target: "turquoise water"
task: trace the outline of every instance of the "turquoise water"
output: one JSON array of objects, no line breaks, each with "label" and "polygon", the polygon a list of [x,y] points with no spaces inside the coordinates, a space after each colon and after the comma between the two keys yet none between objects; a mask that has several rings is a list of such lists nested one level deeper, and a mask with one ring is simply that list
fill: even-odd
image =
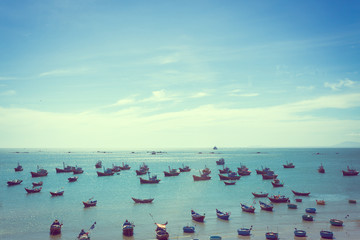
[{"label": "turquoise water", "polygon": [[[278,231],[281,239],[294,239],[292,230],[296,227],[308,231],[308,239],[320,239],[319,230],[331,230],[338,239],[360,239],[360,212],[359,208],[360,194],[360,176],[344,177],[340,171],[348,165],[360,170],[360,149],[221,149],[214,152],[210,149],[161,149],[164,153],[153,155],[145,150],[136,151],[108,150],[103,153],[96,150],[66,149],[0,149],[0,239],[74,239],[83,227],[86,231],[96,221],[96,227],[91,233],[91,239],[123,239],[121,227],[126,218],[135,223],[134,237],[125,239],[155,239],[155,229],[154,220],[160,223],[169,222],[168,229],[171,239],[209,239],[209,235],[219,235],[226,239],[265,239],[264,235],[266,231]],[[251,192],[258,191],[265,191],[271,194],[283,194],[295,200],[292,190],[311,193],[309,197],[304,197],[296,210],[288,209],[286,204],[275,204],[274,212],[261,211],[257,202],[255,214],[241,212],[240,203],[253,204],[254,198]],[[214,162],[220,158],[224,158],[227,167],[235,171],[243,163],[253,172],[250,176],[244,176],[233,186],[225,186],[218,176],[218,169],[223,168]],[[132,168],[109,177],[97,177],[94,165],[100,159],[105,167],[110,167],[114,164],[128,163]],[[148,165],[152,174],[157,174],[161,181],[158,185],[141,185],[135,171],[143,161]],[[273,188],[270,180],[262,180],[261,175],[256,175],[255,168],[270,167],[286,185],[282,188]],[[69,183],[67,179],[72,173],[55,173],[55,167],[62,168],[64,162],[69,165],[78,165],[84,169],[77,182]],[[193,171],[174,177],[164,177],[163,171],[167,171],[169,166],[173,168],[182,167],[182,164],[189,165]],[[64,223],[61,237],[49,237],[49,226],[55,218]],[[194,182],[192,176],[197,173],[206,166],[212,170],[210,181]],[[301,218],[307,207],[317,207],[314,223],[303,222]],[[41,193],[27,194],[23,187],[29,187],[33,181],[44,181]],[[47,177],[31,178],[30,171],[35,171],[37,164],[50,172]],[[206,214],[205,223],[192,222],[190,213],[191,209]],[[241,227],[250,227],[253,224],[252,237],[238,237],[236,230]],[[216,218],[215,208],[231,213],[230,221],[224,221]],[[329,223],[330,217],[344,220],[344,228],[332,228]],[[82,202],[92,197],[98,201],[97,207],[84,209]],[[152,204],[134,204],[131,198],[155,198]],[[196,234],[183,234],[182,227],[188,224],[196,226]],[[6,181],[17,178],[24,180],[21,185],[8,187]],[[61,188],[65,191],[63,196],[51,197],[49,191],[54,191]],[[284,169],[281,165],[291,161],[297,166],[293,169]],[[320,174],[316,171],[321,162],[325,166],[326,174]],[[325,199],[326,206],[316,206],[315,199]],[[13,172],[18,162],[23,166],[24,172]],[[348,204],[348,199],[357,199],[358,204]]]}]

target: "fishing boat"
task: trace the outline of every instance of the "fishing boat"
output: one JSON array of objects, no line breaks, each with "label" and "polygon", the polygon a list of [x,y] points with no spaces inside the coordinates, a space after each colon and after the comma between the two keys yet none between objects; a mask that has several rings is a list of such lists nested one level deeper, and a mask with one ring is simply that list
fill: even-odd
[{"label": "fishing boat", "polygon": [[241,207],[244,212],[253,213],[255,212],[255,207],[253,206],[248,206],[244,204],[240,203],[241,205]]},{"label": "fishing boat", "polygon": [[204,166],[206,167],[202,170],[202,174],[207,175],[208,175],[212,172],[211,171],[208,167]]},{"label": "fishing boat", "polygon": [[297,202],[302,202],[302,199],[298,198],[294,200]]},{"label": "fishing boat", "polygon": [[151,202],[155,199],[154,198],[146,199],[141,199],[133,198],[132,196],[133,201],[136,203],[153,203]]},{"label": "fishing boat", "polygon": [[295,168],[295,165],[294,164],[290,162],[289,164],[288,161],[286,165],[285,163],[283,166],[285,168]]},{"label": "fishing boat", "polygon": [[349,168],[349,166],[347,166],[347,170],[342,170],[343,174],[343,176],[355,176],[359,174],[359,171],[357,171],[354,169]]},{"label": "fishing boat", "polygon": [[325,170],[322,164],[321,164],[318,169],[318,172],[321,173],[325,173]]},{"label": "fishing boat", "polygon": [[37,193],[41,191],[42,187],[36,188],[32,187],[34,188],[25,188],[26,192],[29,193]]},{"label": "fishing boat", "polygon": [[235,185],[236,183],[236,181],[224,181],[224,184],[227,185]]},{"label": "fishing boat", "polygon": [[251,171],[250,171],[246,169],[247,170],[243,169],[242,170],[238,170],[238,174],[241,176],[247,176],[251,174]]},{"label": "fishing boat", "polygon": [[85,201],[82,202],[85,208],[90,207],[96,206],[97,202],[97,200],[92,200],[92,199],[91,197],[88,201],[84,202]]},{"label": "fishing boat", "polygon": [[210,236],[210,238],[208,239],[213,240],[222,240],[222,237],[220,236]]},{"label": "fishing boat", "polygon": [[82,174],[84,172],[82,168],[80,167],[75,167],[74,172],[73,170],[73,174]]},{"label": "fishing boat", "polygon": [[31,172],[31,174],[33,178],[36,177],[43,177],[48,175],[48,174],[47,170],[40,168],[39,167],[38,165],[37,170],[36,172]]},{"label": "fishing boat", "polygon": [[237,229],[238,235],[243,236],[250,236],[251,234],[252,226],[249,228],[243,228]]},{"label": "fishing boat", "polygon": [[78,180],[78,177],[69,177],[68,180],[70,182],[74,182]]},{"label": "fishing boat", "polygon": [[330,219],[330,224],[333,226],[340,226],[338,227],[343,226],[343,221],[342,220],[334,219]]},{"label": "fishing boat", "polygon": [[64,173],[73,172],[75,168],[76,167],[70,166],[65,166],[65,164],[63,161],[63,166],[62,170],[61,168],[56,168],[56,173]]},{"label": "fishing boat", "polygon": [[220,165],[224,165],[225,163],[225,162],[224,158],[221,158],[215,162],[217,163],[215,164]]},{"label": "fishing boat", "polygon": [[106,170],[104,167],[104,172],[101,172],[97,171],[97,173],[98,177],[105,176],[113,176],[114,174],[114,173],[111,168],[107,168]]},{"label": "fishing boat", "polygon": [[269,171],[271,171],[270,168],[266,167],[264,168],[262,167],[261,171],[260,169],[256,169],[256,173],[259,174],[264,174],[268,172]]},{"label": "fishing boat", "polygon": [[233,172],[228,173],[226,174],[228,175],[218,174],[221,181],[222,180],[239,180],[241,176],[237,175],[237,173]]},{"label": "fishing boat", "polygon": [[135,225],[127,220],[123,223],[122,231],[123,229],[123,235],[126,236],[133,236],[133,233]]},{"label": "fishing boat", "polygon": [[195,231],[195,227],[193,226],[184,226],[183,228],[183,232],[186,233],[194,233]]},{"label": "fishing boat", "polygon": [[161,224],[155,223],[157,227],[155,231],[156,233],[156,238],[159,240],[167,240],[169,238],[169,234],[166,230],[167,221],[165,224]]},{"label": "fishing boat", "polygon": [[272,202],[277,203],[283,203],[288,202],[289,198],[282,195],[274,195],[270,197],[267,198]]},{"label": "fishing boat", "polygon": [[216,211],[217,217],[223,220],[229,220],[230,214],[232,213],[227,212],[223,212],[218,210],[217,208]]},{"label": "fishing boat", "polygon": [[295,228],[294,235],[297,237],[306,237],[306,231],[302,230],[297,230],[299,229]]},{"label": "fishing boat", "polygon": [[278,175],[276,174],[272,171],[269,171],[263,174],[262,175],[263,180],[267,180],[276,179]]},{"label": "fishing boat", "polygon": [[317,205],[325,205],[326,204],[324,200],[316,200]]},{"label": "fishing boat", "polygon": [[333,239],[333,232],[330,231],[326,231],[322,230],[321,232],[320,230],[320,235],[322,238],[329,239]]},{"label": "fishing boat", "polygon": [[157,179],[157,175],[154,175],[150,176],[150,172],[148,172],[149,178],[147,179],[143,179],[145,178],[140,177],[140,183],[143,184],[156,184],[160,182],[160,179]]},{"label": "fishing boat", "polygon": [[264,202],[260,201],[259,200],[260,207],[262,210],[269,211],[273,211],[273,206],[272,204],[268,204]]},{"label": "fishing boat", "polygon": [[210,177],[208,172],[204,173],[204,169],[202,173],[200,171],[200,176],[193,175],[194,182],[195,181],[204,181],[209,180],[212,178]]},{"label": "fishing boat", "polygon": [[34,182],[32,183],[33,187],[40,186],[44,185],[43,184],[43,182],[41,181],[39,182]]},{"label": "fishing boat", "polygon": [[302,219],[305,221],[313,221],[313,216],[306,214],[308,215],[302,215]]},{"label": "fishing boat", "polygon": [[125,165],[123,161],[122,166],[120,166],[120,169],[123,170],[130,170],[131,168],[126,162]]},{"label": "fishing boat", "polygon": [[58,191],[52,192],[50,191],[51,196],[62,196],[64,193],[64,191]]},{"label": "fishing boat", "polygon": [[164,176],[167,177],[173,176],[177,176],[181,173],[176,170],[178,169],[171,169],[169,165],[169,171],[164,171]]},{"label": "fishing boat", "polygon": [[99,160],[95,165],[95,168],[102,168],[102,161]]},{"label": "fishing boat", "polygon": [[90,227],[88,232],[85,232],[84,229],[82,229],[77,238],[77,239],[82,240],[90,240],[90,236],[89,235],[91,230],[95,228],[95,226],[96,222],[94,222],[91,227]]},{"label": "fishing boat", "polygon": [[50,229],[50,235],[56,235],[61,234],[61,230],[62,224],[57,220],[56,220],[51,224]]},{"label": "fishing boat", "polygon": [[188,166],[184,166],[184,163],[182,169],[180,166],[179,171],[182,172],[190,172],[191,170],[192,169]]},{"label": "fishing boat", "polygon": [[289,209],[297,209],[297,204],[292,203],[288,203],[287,205]]},{"label": "fishing boat", "polygon": [[202,215],[198,213],[193,210],[191,210],[191,215],[193,220],[199,222],[204,222],[205,215],[206,214]]},{"label": "fishing boat", "polygon": [[305,211],[307,213],[316,213],[316,208],[306,208]]},{"label": "fishing boat", "polygon": [[14,179],[14,180],[7,181],[7,185],[10,186],[18,185],[22,183],[23,180],[18,179]]},{"label": "fishing boat", "polygon": [[23,167],[18,163],[18,166],[14,168],[15,172],[23,171]]},{"label": "fishing boat", "polygon": [[230,170],[230,168],[226,167],[227,168],[219,169],[219,173],[222,174],[228,173],[233,171]]},{"label": "fishing boat", "polygon": [[135,170],[137,175],[144,175],[148,173],[148,171],[149,170],[145,169],[140,168],[139,170]]},{"label": "fishing boat", "polygon": [[266,239],[275,240],[279,239],[278,238],[278,233],[272,232],[267,232],[265,235]]},{"label": "fishing boat", "polygon": [[349,199],[348,202],[352,204],[356,204],[357,202],[357,201],[353,199]]},{"label": "fishing boat", "polygon": [[275,179],[271,182],[274,188],[275,187],[283,187],[284,185],[285,184],[279,181],[281,180]]},{"label": "fishing boat", "polygon": [[255,196],[254,197],[262,198],[263,197],[267,197],[268,195],[268,193],[260,192],[253,192],[251,193]]},{"label": "fishing boat", "polygon": [[299,192],[292,190],[291,191],[295,194],[293,195],[300,196],[309,196],[310,194],[310,192]]},{"label": "fishing boat", "polygon": [[121,166],[119,166],[112,164],[112,172],[116,173],[114,172],[120,172],[121,170]]}]

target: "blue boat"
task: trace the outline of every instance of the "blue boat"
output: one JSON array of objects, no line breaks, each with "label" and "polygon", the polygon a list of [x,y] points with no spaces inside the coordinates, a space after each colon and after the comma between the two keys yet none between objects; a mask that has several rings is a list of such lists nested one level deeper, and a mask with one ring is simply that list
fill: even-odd
[{"label": "blue boat", "polygon": [[306,213],[316,213],[316,208],[307,208],[305,209]]},{"label": "blue boat", "polygon": [[277,240],[278,238],[278,233],[270,232],[268,232],[265,234],[266,238],[266,239]]},{"label": "blue boat", "polygon": [[217,209],[216,210],[217,217],[223,220],[228,220],[230,216],[230,213],[226,212],[225,213],[220,211]]},{"label": "blue boat", "polygon": [[292,203],[289,203],[288,206],[289,209],[297,209],[297,205]]},{"label": "blue boat", "polygon": [[343,226],[343,221],[336,219],[330,219],[330,224],[333,226],[340,226],[338,227]]},{"label": "blue boat", "polygon": [[294,235],[297,237],[306,237],[306,231],[302,230],[297,230],[299,229],[295,228]]},{"label": "blue boat", "polygon": [[194,233],[195,231],[195,227],[193,226],[184,226],[183,228],[183,232],[186,233]]},{"label": "blue boat", "polygon": [[313,216],[309,215],[303,215],[302,218],[304,221],[313,221]]},{"label": "blue boat", "polygon": [[333,232],[329,231],[320,231],[320,235],[322,238],[329,239],[333,239]]},{"label": "blue boat", "polygon": [[222,239],[221,236],[210,236],[210,240],[221,240]]},{"label": "blue boat", "polygon": [[238,235],[245,236],[249,236],[251,234],[252,226],[249,228],[242,228],[237,230],[238,234]]}]

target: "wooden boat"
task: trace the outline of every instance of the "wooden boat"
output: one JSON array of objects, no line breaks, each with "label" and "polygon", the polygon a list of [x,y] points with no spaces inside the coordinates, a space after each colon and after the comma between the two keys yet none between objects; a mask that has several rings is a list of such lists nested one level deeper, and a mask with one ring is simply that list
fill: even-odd
[{"label": "wooden boat", "polygon": [[295,194],[293,195],[300,196],[309,196],[310,194],[310,192],[297,192],[293,190],[290,190]]},{"label": "wooden boat", "polygon": [[40,186],[44,185],[43,184],[43,182],[41,181],[39,182],[34,182],[32,183],[33,187]]},{"label": "wooden boat", "polygon": [[52,192],[50,191],[51,196],[62,196],[64,193],[64,191],[58,191]]},{"label": "wooden boat", "polygon": [[226,212],[222,212],[217,209],[216,210],[217,217],[223,220],[229,220],[230,214],[232,213]]},{"label": "wooden boat", "polygon": [[248,206],[244,204],[240,203],[241,205],[241,207],[244,212],[253,213],[255,212],[255,207],[251,206]]},{"label": "wooden boat", "polygon": [[167,177],[173,176],[177,176],[181,173],[176,170],[178,169],[170,169],[170,165],[169,167],[169,171],[164,171],[164,176]]},{"label": "wooden boat", "polygon": [[334,219],[330,219],[330,224],[333,226],[340,226],[338,227],[343,226],[343,221],[342,220]]},{"label": "wooden boat", "polygon": [[51,224],[50,229],[50,235],[56,235],[61,234],[61,230],[62,224],[59,223],[58,220],[56,220]]},{"label": "wooden boat", "polygon": [[290,162],[289,164],[288,161],[286,165],[285,163],[283,166],[285,168],[295,168],[295,165],[294,164]]},{"label": "wooden boat", "polygon": [[226,168],[220,169],[219,170],[220,175],[221,174],[225,174],[231,172],[232,172],[227,166]]},{"label": "wooden boat", "polygon": [[14,168],[15,172],[23,171],[23,170],[22,166],[18,163],[18,166]]},{"label": "wooden boat", "polygon": [[320,235],[322,238],[329,239],[333,239],[333,232],[329,231],[320,231]]},{"label": "wooden boat", "polygon": [[276,179],[278,175],[276,173],[275,175],[273,171],[269,171],[266,173],[262,174],[262,176],[263,180],[267,180]]},{"label": "wooden boat", "polygon": [[286,197],[282,195],[274,195],[270,197],[267,198],[272,202],[277,203],[283,203],[288,202],[289,198]]},{"label": "wooden boat", "polygon": [[238,174],[241,176],[247,176],[251,174],[251,171],[247,170],[238,170]]},{"label": "wooden boat", "polygon": [[268,193],[258,192],[252,192],[252,193],[254,196],[255,197],[261,198],[262,197],[267,197],[268,195]]},{"label": "wooden boat", "polygon": [[73,182],[77,181],[78,177],[69,177],[68,180],[69,182]]},{"label": "wooden boat", "polygon": [[138,170],[134,170],[136,171],[136,175],[144,175],[148,173],[148,170],[144,169],[140,169]]},{"label": "wooden boat", "polygon": [[102,161],[98,161],[95,165],[95,168],[102,168]]},{"label": "wooden boat", "polygon": [[297,209],[297,204],[292,203],[288,203],[288,208],[291,209]]},{"label": "wooden boat", "polygon": [[222,240],[222,237],[220,236],[210,236],[210,238],[208,239],[213,240]]},{"label": "wooden boat", "polygon": [[150,177],[150,172],[149,174],[149,178],[147,179],[143,179],[145,178],[140,177],[140,183],[143,184],[156,184],[160,182],[160,179],[157,179],[157,175],[154,175]]},{"label": "wooden boat", "polygon": [[90,237],[88,232],[86,233],[85,233],[79,236],[78,237],[79,240],[90,240]]},{"label": "wooden boat", "polygon": [[297,202],[302,202],[302,199],[298,198],[294,200]]},{"label": "wooden boat", "polygon": [[205,214],[203,215],[200,214],[195,212],[194,210],[191,210],[191,215],[193,220],[199,222],[204,222]]},{"label": "wooden boat", "polygon": [[193,226],[184,226],[183,228],[183,232],[186,233],[194,233],[195,231],[195,227]]},{"label": "wooden boat", "polygon": [[267,232],[265,235],[266,239],[277,240],[278,238],[278,233],[271,232]]},{"label": "wooden boat", "polygon": [[166,230],[167,221],[165,224],[161,224],[155,223],[157,226],[156,231],[155,229],[156,234],[156,238],[159,240],[167,240],[169,238],[169,234]]},{"label": "wooden boat", "polygon": [[80,167],[75,167],[74,172],[73,170],[73,174],[82,174],[84,172],[82,168]]},{"label": "wooden boat", "polygon": [[26,188],[24,189],[28,192],[26,193],[37,193],[41,191],[42,187],[38,188],[33,188],[35,187],[31,188]]},{"label": "wooden boat", "polygon": [[307,213],[316,213],[316,208],[306,208],[305,211]]},{"label": "wooden boat", "polygon": [[275,187],[282,187],[285,185],[281,182],[279,181],[281,180],[275,179],[271,182],[274,188]]},{"label": "wooden boat", "polygon": [[123,224],[122,231],[123,229],[123,235],[126,236],[133,236],[133,233],[135,225],[132,223],[130,223],[127,219]]},{"label": "wooden boat", "polygon": [[17,179],[13,180],[7,181],[7,185],[10,186],[18,185],[22,183],[23,180]]},{"label": "wooden boat", "polygon": [[184,163],[182,168],[179,168],[179,171],[182,172],[190,172],[191,170],[192,169],[188,166],[184,166]]},{"label": "wooden boat", "polygon": [[325,205],[325,201],[323,200],[316,200],[317,205]]},{"label": "wooden boat", "polygon": [[225,163],[225,162],[224,158],[221,158],[215,162],[217,163],[215,164],[220,165],[224,165]]},{"label": "wooden boat", "polygon": [[31,172],[32,177],[43,177],[48,175],[48,174],[47,170],[40,168],[39,169],[39,165],[36,172]]},{"label": "wooden boat", "polygon": [[73,172],[75,168],[76,167],[70,166],[65,166],[65,164],[63,161],[63,169],[57,168],[56,169],[56,173],[62,173]]},{"label": "wooden boat", "polygon": [[233,172],[231,172],[226,175],[218,174],[221,181],[222,180],[239,180],[241,176],[237,175],[237,173]]},{"label": "wooden boat", "polygon": [[295,228],[294,235],[297,237],[306,237],[306,231],[302,230],[297,230],[299,229]]},{"label": "wooden boat", "polygon": [[121,170],[121,166],[117,166],[113,164],[112,165],[112,169],[111,167],[112,171],[112,172],[116,173],[114,172],[120,172]]},{"label": "wooden boat", "polygon": [[356,200],[350,199],[347,201],[352,204],[356,204],[358,202]]},{"label": "wooden boat", "polygon": [[302,219],[305,221],[313,221],[313,216],[309,215],[302,215]]},{"label": "wooden boat", "polygon": [[82,202],[85,208],[90,207],[96,206],[97,202],[97,200],[93,200],[89,199],[88,201],[84,202],[85,201]]},{"label": "wooden boat", "polygon": [[153,203],[151,202],[155,199],[154,198],[146,199],[137,199],[132,197],[133,201],[136,203]]},{"label": "wooden boat", "polygon": [[210,180],[211,178],[212,177],[208,176],[208,174],[202,174],[199,176],[193,175],[194,182],[195,181],[201,181]]},{"label": "wooden boat", "polygon": [[231,182],[227,181],[224,181],[224,184],[227,185],[235,185],[236,181],[229,181]]},{"label": "wooden boat", "polygon": [[206,167],[202,170],[202,174],[205,175],[209,175],[211,172],[211,170],[205,166]]},{"label": "wooden boat", "polygon": [[122,166],[120,166],[120,169],[123,170],[130,170],[131,168],[128,164],[124,164],[124,163],[123,161]]},{"label": "wooden boat", "polygon": [[104,167],[104,172],[101,172],[97,171],[97,173],[98,177],[105,176],[113,176],[114,174],[114,173],[111,168],[107,168],[106,171]]},{"label": "wooden boat", "polygon": [[252,226],[249,228],[243,228],[237,229],[238,235],[243,236],[250,236],[252,228]]},{"label": "wooden boat", "polygon": [[273,211],[273,206],[272,204],[268,204],[264,202],[260,201],[259,200],[260,207],[262,210],[269,211]]},{"label": "wooden boat", "polygon": [[262,167],[261,171],[260,169],[256,169],[256,173],[259,174],[264,174],[268,172],[269,171],[271,171],[270,168],[266,167],[264,168]]},{"label": "wooden boat", "polygon": [[355,176],[359,174],[359,171],[357,171],[354,169],[350,169],[348,165],[347,167],[347,170],[342,170],[343,174],[343,176]]},{"label": "wooden boat", "polygon": [[318,169],[318,172],[321,173],[325,173],[325,170],[322,164],[321,164]]}]

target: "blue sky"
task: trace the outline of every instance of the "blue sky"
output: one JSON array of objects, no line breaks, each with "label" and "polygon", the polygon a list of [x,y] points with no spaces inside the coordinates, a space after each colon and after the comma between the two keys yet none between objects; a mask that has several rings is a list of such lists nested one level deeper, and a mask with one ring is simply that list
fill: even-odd
[{"label": "blue sky", "polygon": [[41,147],[156,148],[185,147],[250,147],[254,146],[285,147],[329,146],[346,141],[360,142],[360,3],[356,1],[296,1],[93,1],[0,1],[0,147]]}]

